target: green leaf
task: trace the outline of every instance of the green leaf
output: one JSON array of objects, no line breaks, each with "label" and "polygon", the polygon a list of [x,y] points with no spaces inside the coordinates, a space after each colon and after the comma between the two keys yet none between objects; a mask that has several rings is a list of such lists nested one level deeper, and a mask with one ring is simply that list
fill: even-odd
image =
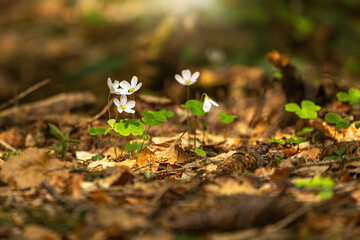
[{"label": "green leaf", "polygon": [[110,119],[106,122],[111,126],[109,127],[114,128],[114,126],[116,122],[116,120],[114,119]]},{"label": "green leaf", "polygon": [[194,152],[200,154],[198,155],[206,156],[206,152],[204,150],[197,148],[195,148]]},{"label": "green leaf", "polygon": [[226,124],[228,124],[234,121],[234,119],[238,118],[238,116],[234,115],[228,115],[224,112],[222,112],[218,114],[219,118],[220,121]]},{"label": "green leaf", "polygon": [[267,141],[270,143],[277,143],[283,145],[286,143],[285,141],[276,139],[276,138],[273,137],[269,140]]},{"label": "green leaf", "polygon": [[89,131],[90,135],[94,136],[99,135],[104,135],[107,130],[108,129],[102,128],[95,128],[97,129],[93,128],[90,128]]},{"label": "green leaf", "polygon": [[124,123],[125,122],[119,122],[114,125],[114,130],[118,133],[123,136],[128,136],[132,133],[131,132],[129,128],[129,125]]},{"label": "green leaf", "polygon": [[314,131],[314,128],[312,128],[307,127],[303,128],[300,132],[299,130],[296,134],[297,136],[301,136],[305,135]]},{"label": "green leaf", "polygon": [[201,101],[196,100],[192,99],[190,100],[188,100],[185,104],[181,105],[181,106],[190,110],[194,115],[198,116],[202,116],[206,114],[203,109],[203,104],[205,104]]},{"label": "green leaf", "polygon": [[107,135],[110,131],[115,130],[114,128],[109,128],[105,131],[104,135]]},{"label": "green leaf", "polygon": [[331,149],[338,157],[342,157],[346,150],[346,148],[344,147],[337,150],[332,148]]},{"label": "green leaf", "polygon": [[145,125],[140,122],[140,119],[121,119],[120,122],[116,123],[114,128],[116,132],[123,136],[128,136],[131,134],[133,134],[135,136],[141,135],[144,133],[145,129]]},{"label": "green leaf", "polygon": [[50,131],[56,138],[62,142],[65,140],[65,136],[63,134],[54,124],[48,123],[48,125],[50,129]]},{"label": "green leaf", "polygon": [[131,143],[127,143],[125,146],[125,150],[127,153],[131,153],[133,150],[133,145]]},{"label": "green leaf", "polygon": [[360,121],[356,121],[355,124],[355,128],[358,129],[360,128]]},{"label": "green leaf", "polygon": [[348,123],[340,122],[341,123],[336,123],[336,126],[340,128],[345,129],[349,128],[351,125],[352,124]]},{"label": "green leaf", "polygon": [[348,103],[352,105],[355,104],[359,104],[360,102],[360,90],[358,89],[352,88],[348,90],[348,93],[342,92],[338,92],[337,95],[336,95],[339,100],[343,102],[350,102]]},{"label": "green leaf", "polygon": [[289,112],[293,112],[303,119],[308,119],[317,118],[317,111],[318,111],[322,108],[313,102],[308,100],[303,100],[301,103],[301,109],[300,106],[298,104],[294,103],[289,103],[285,105],[285,110]]},{"label": "green leaf", "polygon": [[295,139],[295,136],[291,137],[293,138],[286,139],[288,140],[285,142],[290,143],[292,143],[299,144],[306,141],[308,139],[305,137],[299,137]]}]

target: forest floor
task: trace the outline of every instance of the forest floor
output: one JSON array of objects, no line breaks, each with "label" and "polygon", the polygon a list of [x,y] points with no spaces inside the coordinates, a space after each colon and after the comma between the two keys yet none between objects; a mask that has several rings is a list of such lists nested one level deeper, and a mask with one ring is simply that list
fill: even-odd
[{"label": "forest floor", "polygon": [[[194,117],[190,114],[190,127],[186,128],[186,110],[165,97],[151,97],[137,94],[135,112],[164,109],[174,112],[174,116],[160,127],[152,127],[145,147],[140,153],[134,152],[130,154],[122,150],[123,137],[117,137],[117,153],[112,149],[111,135],[101,136],[97,150],[97,137],[89,134],[90,127],[107,127],[107,106],[97,114],[87,110],[96,103],[96,97],[88,92],[64,93],[36,102],[10,107],[0,112],[0,148],[2,155],[0,162],[0,239],[215,239],[360,239],[360,151],[359,132],[355,126],[358,111],[355,106],[337,99],[336,93],[355,86],[345,82],[326,81],[306,88],[289,60],[276,54],[268,57],[282,74],[279,81],[268,80],[259,69],[236,66],[229,70],[232,78],[222,86],[216,85],[217,80],[205,84],[217,94],[223,90],[223,101],[218,101],[220,108],[208,113],[206,118],[199,118],[196,136],[194,140]],[[302,119],[284,110],[285,104],[292,100],[299,103],[307,98],[308,89],[312,89],[313,100],[322,107],[316,118]],[[51,133],[47,123],[53,123],[63,132],[70,131],[71,139],[79,139],[77,143],[70,143],[63,161],[54,144],[60,143]],[[343,117],[349,117],[350,127],[345,129],[326,122],[323,117],[329,112],[335,113]],[[227,128],[217,117],[220,109],[224,112],[238,116]],[[288,142],[284,144],[267,142],[273,137],[279,141],[299,140],[300,136],[307,138],[299,144]],[[194,144],[206,152],[205,156],[194,152]],[[207,133],[203,136],[202,123],[207,120]],[[125,142],[133,141],[140,138],[130,136]],[[98,152],[105,158],[94,160]],[[300,133],[306,128],[311,130]]]}]

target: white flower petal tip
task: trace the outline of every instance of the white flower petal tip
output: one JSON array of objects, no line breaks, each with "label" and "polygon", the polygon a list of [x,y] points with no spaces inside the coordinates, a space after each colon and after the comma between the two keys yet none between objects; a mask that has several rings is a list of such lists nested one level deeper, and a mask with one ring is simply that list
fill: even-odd
[{"label": "white flower petal tip", "polygon": [[177,74],[176,73],[175,78],[181,85],[188,86],[193,85],[197,80],[200,74],[199,72],[195,72],[194,74],[191,74],[190,70],[183,70],[182,72],[182,76],[181,76]]},{"label": "white flower petal tip", "polygon": [[142,82],[138,83],[138,78],[135,76],[133,76],[131,80],[131,84],[128,82],[124,80],[120,83],[120,87],[122,87],[117,91],[119,94],[130,95],[139,90],[142,85]]},{"label": "white flower petal tip", "polygon": [[121,113],[124,111],[124,112],[131,113],[135,113],[135,110],[131,109],[134,108],[136,104],[134,100],[127,102],[127,96],[125,95],[121,95],[120,98],[120,100],[116,98],[114,99],[114,103],[117,107],[118,112]]},{"label": "white flower petal tip", "polygon": [[120,85],[119,81],[115,80],[113,83],[110,77],[107,79],[107,84],[109,88],[111,94],[113,93],[117,93],[118,89]]},{"label": "white flower petal tip", "polygon": [[203,107],[204,112],[206,112],[206,113],[210,111],[212,108],[217,107],[220,105],[218,104],[207,96],[206,94],[205,97]]}]

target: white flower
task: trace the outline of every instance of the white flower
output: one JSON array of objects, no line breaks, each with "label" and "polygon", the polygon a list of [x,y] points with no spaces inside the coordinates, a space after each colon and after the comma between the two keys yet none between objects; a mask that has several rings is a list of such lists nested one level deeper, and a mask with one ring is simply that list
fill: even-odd
[{"label": "white flower", "polygon": [[211,99],[205,94],[203,108],[204,112],[208,112],[210,111],[212,107],[217,107],[220,105],[218,104],[214,101]]},{"label": "white flower", "polygon": [[110,76],[107,80],[107,84],[109,88],[111,93],[116,93],[116,92],[118,89],[120,85],[119,81],[115,80],[112,84],[111,78],[110,80]]},{"label": "white flower", "polygon": [[182,76],[181,76],[177,74],[175,75],[175,79],[182,85],[193,85],[197,80],[197,79],[199,76],[200,75],[199,72],[195,72],[194,74],[191,74],[190,70],[183,70],[182,72]]},{"label": "white flower", "polygon": [[135,113],[135,110],[131,109],[135,106],[135,101],[132,100],[132,101],[127,102],[127,98],[126,95],[121,95],[120,98],[120,100],[116,98],[114,99],[114,103],[117,107],[118,112],[121,113],[124,111],[128,113]]},{"label": "white flower", "polygon": [[120,82],[120,87],[122,87],[117,90],[118,95],[119,94],[126,95],[130,95],[138,90],[139,90],[142,85],[142,82],[138,83],[138,78],[135,76],[133,76],[131,80],[131,84],[128,82],[124,80],[125,81]]}]

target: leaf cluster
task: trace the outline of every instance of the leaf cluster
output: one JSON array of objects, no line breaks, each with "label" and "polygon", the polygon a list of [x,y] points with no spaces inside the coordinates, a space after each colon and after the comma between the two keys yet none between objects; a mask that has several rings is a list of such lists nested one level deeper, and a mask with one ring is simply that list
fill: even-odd
[{"label": "leaf cluster", "polygon": [[60,151],[61,153],[61,159],[64,160],[66,151],[67,151],[68,145],[68,143],[76,143],[80,142],[79,140],[70,138],[70,132],[68,131],[63,134],[54,124],[48,123],[48,125],[50,129],[50,133],[54,135],[61,143],[61,146],[57,146],[55,143],[52,148],[52,149],[56,151]]},{"label": "leaf cluster", "polygon": [[303,178],[299,179],[295,182],[295,186],[298,187],[303,187],[309,189],[313,189],[318,191],[321,198],[322,199],[328,199],[332,197],[333,196],[333,192],[332,188],[334,185],[334,181],[332,178],[326,177],[325,178],[318,176],[316,176],[310,180],[304,179]]},{"label": "leaf cluster", "polygon": [[337,149],[335,149],[331,148],[331,150],[336,154],[331,156],[324,158],[327,160],[333,159],[340,158],[342,157],[346,150],[346,149],[344,146],[343,148]]},{"label": "leaf cluster", "polygon": [[218,114],[219,118],[219,120],[223,123],[227,124],[231,123],[237,118],[239,117],[235,115],[228,115],[224,112],[222,112]]},{"label": "leaf cluster", "polygon": [[161,126],[162,124],[163,123],[168,121],[168,117],[169,118],[173,117],[174,113],[171,111],[166,111],[165,109],[161,109],[163,110],[152,112],[154,111],[144,111],[142,114],[143,117],[142,120],[144,122],[150,126]]},{"label": "leaf cluster", "polygon": [[292,143],[299,144],[307,140],[307,138],[305,137],[300,137],[296,138],[293,134],[293,136],[285,141],[286,140],[280,140],[273,137],[269,140],[267,141],[270,143],[277,143],[281,145],[285,145],[287,143]]},{"label": "leaf cluster", "polygon": [[352,124],[345,122],[350,120],[350,118],[349,117],[343,118],[337,114],[333,113],[327,113],[325,116],[325,120],[327,123],[334,124],[338,127],[344,129],[346,129],[350,127],[351,125]]},{"label": "leaf cluster", "polygon": [[301,107],[296,103],[289,103],[285,105],[285,110],[289,112],[293,112],[298,115],[301,119],[310,119],[317,118],[318,114],[317,113],[321,108],[320,106],[315,104],[314,102],[307,100],[303,100],[301,103]]},{"label": "leaf cluster", "polygon": [[339,100],[343,102],[350,102],[348,103],[352,105],[355,104],[360,104],[360,90],[358,89],[352,88],[348,90],[348,93],[344,92],[338,92],[336,95]]},{"label": "leaf cluster", "polygon": [[202,116],[206,114],[204,110],[203,111],[203,106],[204,102],[198,100],[192,99],[191,99],[186,102],[187,103],[180,105],[184,108],[186,108],[190,110],[194,115],[198,116]]}]

